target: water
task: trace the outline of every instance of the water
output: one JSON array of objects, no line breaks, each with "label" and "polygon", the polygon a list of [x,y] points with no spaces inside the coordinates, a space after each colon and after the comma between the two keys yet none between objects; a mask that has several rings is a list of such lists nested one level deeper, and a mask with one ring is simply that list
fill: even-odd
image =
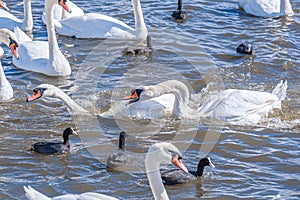
[{"label": "water", "polygon": [[[121,49],[130,44],[135,45],[134,41],[105,41],[79,40],[58,36],[59,44],[72,66],[72,75],[67,78],[52,78],[15,68],[11,63],[11,54],[7,52],[2,62],[6,75],[14,89],[14,100],[1,104],[0,143],[0,199],[25,199],[23,185],[29,185],[51,197],[67,193],[79,193],[89,191],[103,193],[122,199],[153,199],[144,169],[143,157],[150,145],[158,141],[171,141],[184,152],[184,161],[189,169],[195,169],[200,157],[209,155],[217,168],[205,170],[204,177],[195,182],[182,185],[166,187],[170,199],[228,199],[241,198],[264,199],[299,199],[300,172],[299,167],[299,121],[300,117],[299,108],[299,36],[299,0],[291,0],[295,15],[291,18],[263,18],[251,17],[237,10],[237,1],[210,1],[204,0],[184,2],[183,7],[188,15],[188,21],[179,24],[171,20],[170,13],[177,8],[175,1],[141,1],[146,23],[153,40],[155,50],[151,58],[121,56]],[[109,109],[111,103],[118,101],[138,85],[154,84],[169,79],[183,80],[193,93],[197,93],[208,84],[214,83],[212,89],[232,88],[271,91],[280,80],[288,80],[288,98],[282,102],[282,110],[275,113],[258,125],[252,126],[236,126],[191,120],[164,119],[151,121],[125,118],[117,119],[107,119],[95,116],[83,117],[73,117],[63,103],[53,98],[46,98],[30,103],[24,102],[34,87],[42,83],[49,83],[60,87],[81,105],[94,113],[100,113]],[[29,150],[32,143],[43,140],[60,140],[62,130],[68,126],[76,127],[81,137],[71,136],[72,147],[70,154],[45,156],[33,153]],[[133,14],[130,1],[91,1],[83,2],[73,1],[87,12],[99,12],[121,19],[129,25],[134,26]],[[105,160],[109,154],[116,149],[118,134],[121,129],[128,133],[127,151],[131,156],[132,161],[125,172],[118,173],[106,170]],[[33,5],[34,27],[33,34],[36,40],[46,40],[46,29],[40,19],[43,8],[43,1],[34,1]],[[253,43],[255,52],[254,56],[241,56],[235,53],[235,48],[242,40]],[[20,2],[12,0],[6,2],[15,15],[22,18],[22,6]]]}]

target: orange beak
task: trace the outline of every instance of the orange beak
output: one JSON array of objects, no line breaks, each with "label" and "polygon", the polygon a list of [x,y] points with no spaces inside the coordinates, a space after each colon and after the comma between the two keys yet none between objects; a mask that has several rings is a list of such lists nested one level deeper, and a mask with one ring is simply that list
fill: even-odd
[{"label": "orange beak", "polygon": [[70,13],[72,12],[70,8],[66,5],[66,0],[59,0],[59,5],[63,7],[63,9]]},{"label": "orange beak", "polygon": [[123,100],[129,100],[138,98],[138,95],[136,91],[133,93],[132,94],[132,95],[124,97]]},{"label": "orange beak", "polygon": [[2,0],[0,0],[0,7],[2,7],[8,11],[9,11],[9,9],[6,5]]},{"label": "orange beak", "polygon": [[181,159],[178,155],[177,155],[173,158],[172,163],[185,172],[188,173],[188,170],[183,163]]},{"label": "orange beak", "polygon": [[29,98],[27,98],[26,102],[29,102],[39,98],[42,96],[40,91],[38,89],[37,92],[33,93]]},{"label": "orange beak", "polygon": [[11,43],[9,46],[11,50],[11,51],[15,57],[15,58],[19,59],[19,56],[17,50],[17,44],[15,43]]}]

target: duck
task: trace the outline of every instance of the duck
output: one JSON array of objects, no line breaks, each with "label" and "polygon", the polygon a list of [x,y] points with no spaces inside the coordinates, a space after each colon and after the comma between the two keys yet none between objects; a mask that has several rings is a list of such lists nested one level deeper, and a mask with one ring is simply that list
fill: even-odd
[{"label": "duck", "polygon": [[281,102],[286,98],[287,86],[287,81],[281,80],[274,89],[270,92],[258,91],[252,90],[248,90],[228,89],[207,95],[207,98],[197,111],[197,115],[203,117],[207,118],[211,118],[221,120],[227,123],[235,125],[255,125],[261,122],[262,118],[267,116],[272,110],[277,109],[281,109]]},{"label": "duck", "polygon": [[188,17],[187,16],[185,11],[182,11],[182,0],[178,0],[178,7],[176,11],[173,11],[172,16],[174,20],[184,20]]},{"label": "duck", "polygon": [[45,154],[64,153],[70,150],[69,136],[73,134],[77,135],[76,131],[71,127],[67,127],[63,132],[63,142],[38,142],[33,144],[32,146],[32,150],[37,153],[44,154]]},{"label": "duck", "polygon": [[251,15],[259,17],[275,17],[286,16],[286,15],[290,16],[294,15],[294,13],[291,5],[290,0],[239,0],[238,3],[238,7],[242,10]]},{"label": "duck", "polygon": [[[159,142],[161,143],[156,143],[151,146],[148,151],[146,155],[145,162],[147,176],[150,186],[152,192],[155,200],[168,200],[169,198],[165,188],[162,182],[161,175],[159,169],[161,163],[173,164],[186,173],[188,173],[188,169],[185,166],[182,161],[182,156],[180,152],[176,146],[170,143],[164,142]],[[80,194],[68,194],[51,198],[48,197],[32,188],[31,186],[24,186],[25,194],[28,200],[47,200],[51,199],[56,200],[60,199],[71,200],[87,199],[112,200],[116,200],[116,198],[109,196],[97,193],[92,192],[88,192]]]},{"label": "duck", "polygon": [[[11,85],[7,79],[4,72],[1,62],[0,63],[0,102],[5,102],[13,98],[13,89]],[[1,28],[0,31],[0,44],[3,43],[7,45],[11,50],[14,56],[18,58],[18,54],[17,49],[18,45],[16,41],[16,37],[14,40],[14,36],[13,32],[5,28]],[[0,55],[2,51],[4,55],[4,51],[3,50],[0,46]]]},{"label": "duck", "polygon": [[[53,15],[52,11],[53,5],[57,4],[57,0],[45,0],[45,8],[47,15],[47,27],[48,41],[33,41],[19,28],[15,26],[14,31],[18,39],[20,59],[13,59],[13,63],[16,67],[24,70],[31,71],[43,74],[47,76],[54,76],[59,77],[69,76],[71,73],[71,69],[70,65],[68,61],[60,50],[57,42],[53,20]],[[69,12],[72,12],[66,5],[64,0],[60,0],[60,5]]]},{"label": "duck", "polygon": [[150,54],[153,52],[151,37],[149,34],[146,39],[147,43],[147,46],[145,47],[127,47],[122,50],[122,53],[125,54],[129,54],[135,56],[135,55]]},{"label": "duck", "polygon": [[[53,8],[53,12],[54,24],[56,24],[58,20],[59,21],[66,18],[77,16],[81,16],[85,14],[83,10],[74,3],[72,1],[68,0],[66,3],[66,4],[72,11],[71,13],[67,12],[67,11],[57,4],[55,4]],[[43,12],[42,19],[43,23],[46,24],[46,12]]]},{"label": "duck", "polygon": [[60,20],[58,25],[56,27],[57,32],[61,35],[67,36],[84,39],[104,39],[108,38],[113,39],[144,39],[147,37],[148,33],[145,23],[141,7],[140,0],[132,0],[133,7],[135,20],[135,29],[129,26],[123,22],[115,18],[101,14],[97,13],[90,13],[80,16],[71,17]]},{"label": "duck", "polygon": [[40,84],[40,85],[33,89],[33,94],[25,100],[27,101],[25,102],[29,102],[33,101],[42,97],[54,97],[58,98],[64,102],[71,110],[74,113],[72,114],[87,115],[91,114],[87,111],[87,110],[83,108],[75,102],[65,93],[60,89],[53,85],[49,84]]},{"label": "duck", "polygon": [[162,172],[161,175],[163,182],[163,184],[167,185],[171,185],[180,184],[186,183],[197,179],[197,177],[201,177],[203,175],[203,171],[205,166],[210,166],[213,168],[215,168],[215,167],[208,156],[208,158],[201,158],[198,164],[197,171],[189,171],[189,173],[186,173],[181,170],[175,169],[170,171]]},{"label": "duck", "polygon": [[[7,10],[9,9],[5,6],[3,7],[7,9],[6,10],[0,9],[0,28],[6,28],[12,31],[13,31],[14,27],[18,26],[19,27],[24,31],[28,31],[28,32],[32,31],[33,27],[33,21],[31,5],[32,0],[23,0],[24,18],[23,20],[16,17]],[[1,7],[1,2],[0,5]]]},{"label": "duck", "polygon": [[246,43],[242,42],[244,43],[242,43],[236,48],[236,52],[242,54],[250,54],[250,56],[253,52],[252,44]]},{"label": "duck", "polygon": [[125,152],[125,142],[126,134],[123,130],[119,135],[119,142],[118,151],[112,154],[111,154],[107,160],[107,167],[110,168],[114,169],[124,165],[125,164],[129,161],[128,155]]}]

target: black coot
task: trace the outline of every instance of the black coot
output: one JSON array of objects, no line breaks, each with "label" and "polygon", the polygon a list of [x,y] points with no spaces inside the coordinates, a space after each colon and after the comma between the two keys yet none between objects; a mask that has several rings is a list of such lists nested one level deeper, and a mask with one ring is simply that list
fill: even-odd
[{"label": "black coot", "polygon": [[164,184],[167,185],[172,185],[185,183],[190,181],[195,180],[199,177],[203,175],[203,171],[205,166],[210,166],[214,168],[214,166],[211,161],[210,158],[204,158],[200,160],[198,164],[197,171],[189,171],[189,173],[186,173],[181,170],[179,170],[175,169],[170,171],[160,173]]},{"label": "black coot", "polygon": [[236,48],[236,52],[242,54],[250,54],[250,56],[253,52],[253,49],[251,44],[246,43],[242,43]]},{"label": "black coot", "polygon": [[69,136],[70,135],[74,134],[78,135],[77,134],[71,127],[69,127],[65,129],[63,133],[63,142],[38,142],[32,145],[32,150],[38,153],[45,154],[64,153],[64,152],[69,150],[70,149]]},{"label": "black coot", "polygon": [[122,50],[122,53],[125,54],[134,55],[151,54],[153,51],[151,37],[149,34],[147,37],[147,46],[143,47],[144,46],[132,47],[127,47]]}]

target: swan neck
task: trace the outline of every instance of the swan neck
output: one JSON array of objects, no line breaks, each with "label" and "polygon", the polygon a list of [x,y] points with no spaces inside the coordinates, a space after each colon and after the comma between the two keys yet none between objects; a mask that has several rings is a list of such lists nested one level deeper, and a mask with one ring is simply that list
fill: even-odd
[{"label": "swan neck", "polygon": [[56,89],[55,92],[55,96],[63,101],[71,110],[75,112],[78,111],[84,111],[86,110],[72,100],[68,95],[61,90],[60,89]]},{"label": "swan neck", "polygon": [[159,170],[160,166],[160,163],[157,161],[154,153],[147,153],[145,162],[147,175],[152,192],[154,196],[155,200],[169,200],[167,193],[162,182],[161,175]]},{"label": "swan neck", "polygon": [[10,85],[6,77],[2,66],[0,62],[0,88],[5,87],[7,86],[5,85]]},{"label": "swan neck", "polygon": [[24,0],[24,4],[23,6],[24,12],[23,29],[25,31],[31,31],[33,27],[33,19],[32,15],[31,0]]},{"label": "swan neck", "polygon": [[292,8],[291,3],[290,5],[290,0],[281,0],[280,11],[281,14],[286,15],[292,15],[294,14]]},{"label": "swan neck", "polygon": [[140,2],[140,0],[132,0],[133,9],[134,13],[135,23],[135,28],[136,36],[138,39],[142,39],[146,38],[148,33],[147,30],[144,20],[144,19]]},{"label": "swan neck", "polygon": [[45,3],[46,20],[47,24],[48,43],[49,47],[49,62],[53,61],[55,52],[60,52],[59,49],[55,32],[55,28],[53,18],[53,8],[55,3],[54,3],[50,0],[46,0]]}]

